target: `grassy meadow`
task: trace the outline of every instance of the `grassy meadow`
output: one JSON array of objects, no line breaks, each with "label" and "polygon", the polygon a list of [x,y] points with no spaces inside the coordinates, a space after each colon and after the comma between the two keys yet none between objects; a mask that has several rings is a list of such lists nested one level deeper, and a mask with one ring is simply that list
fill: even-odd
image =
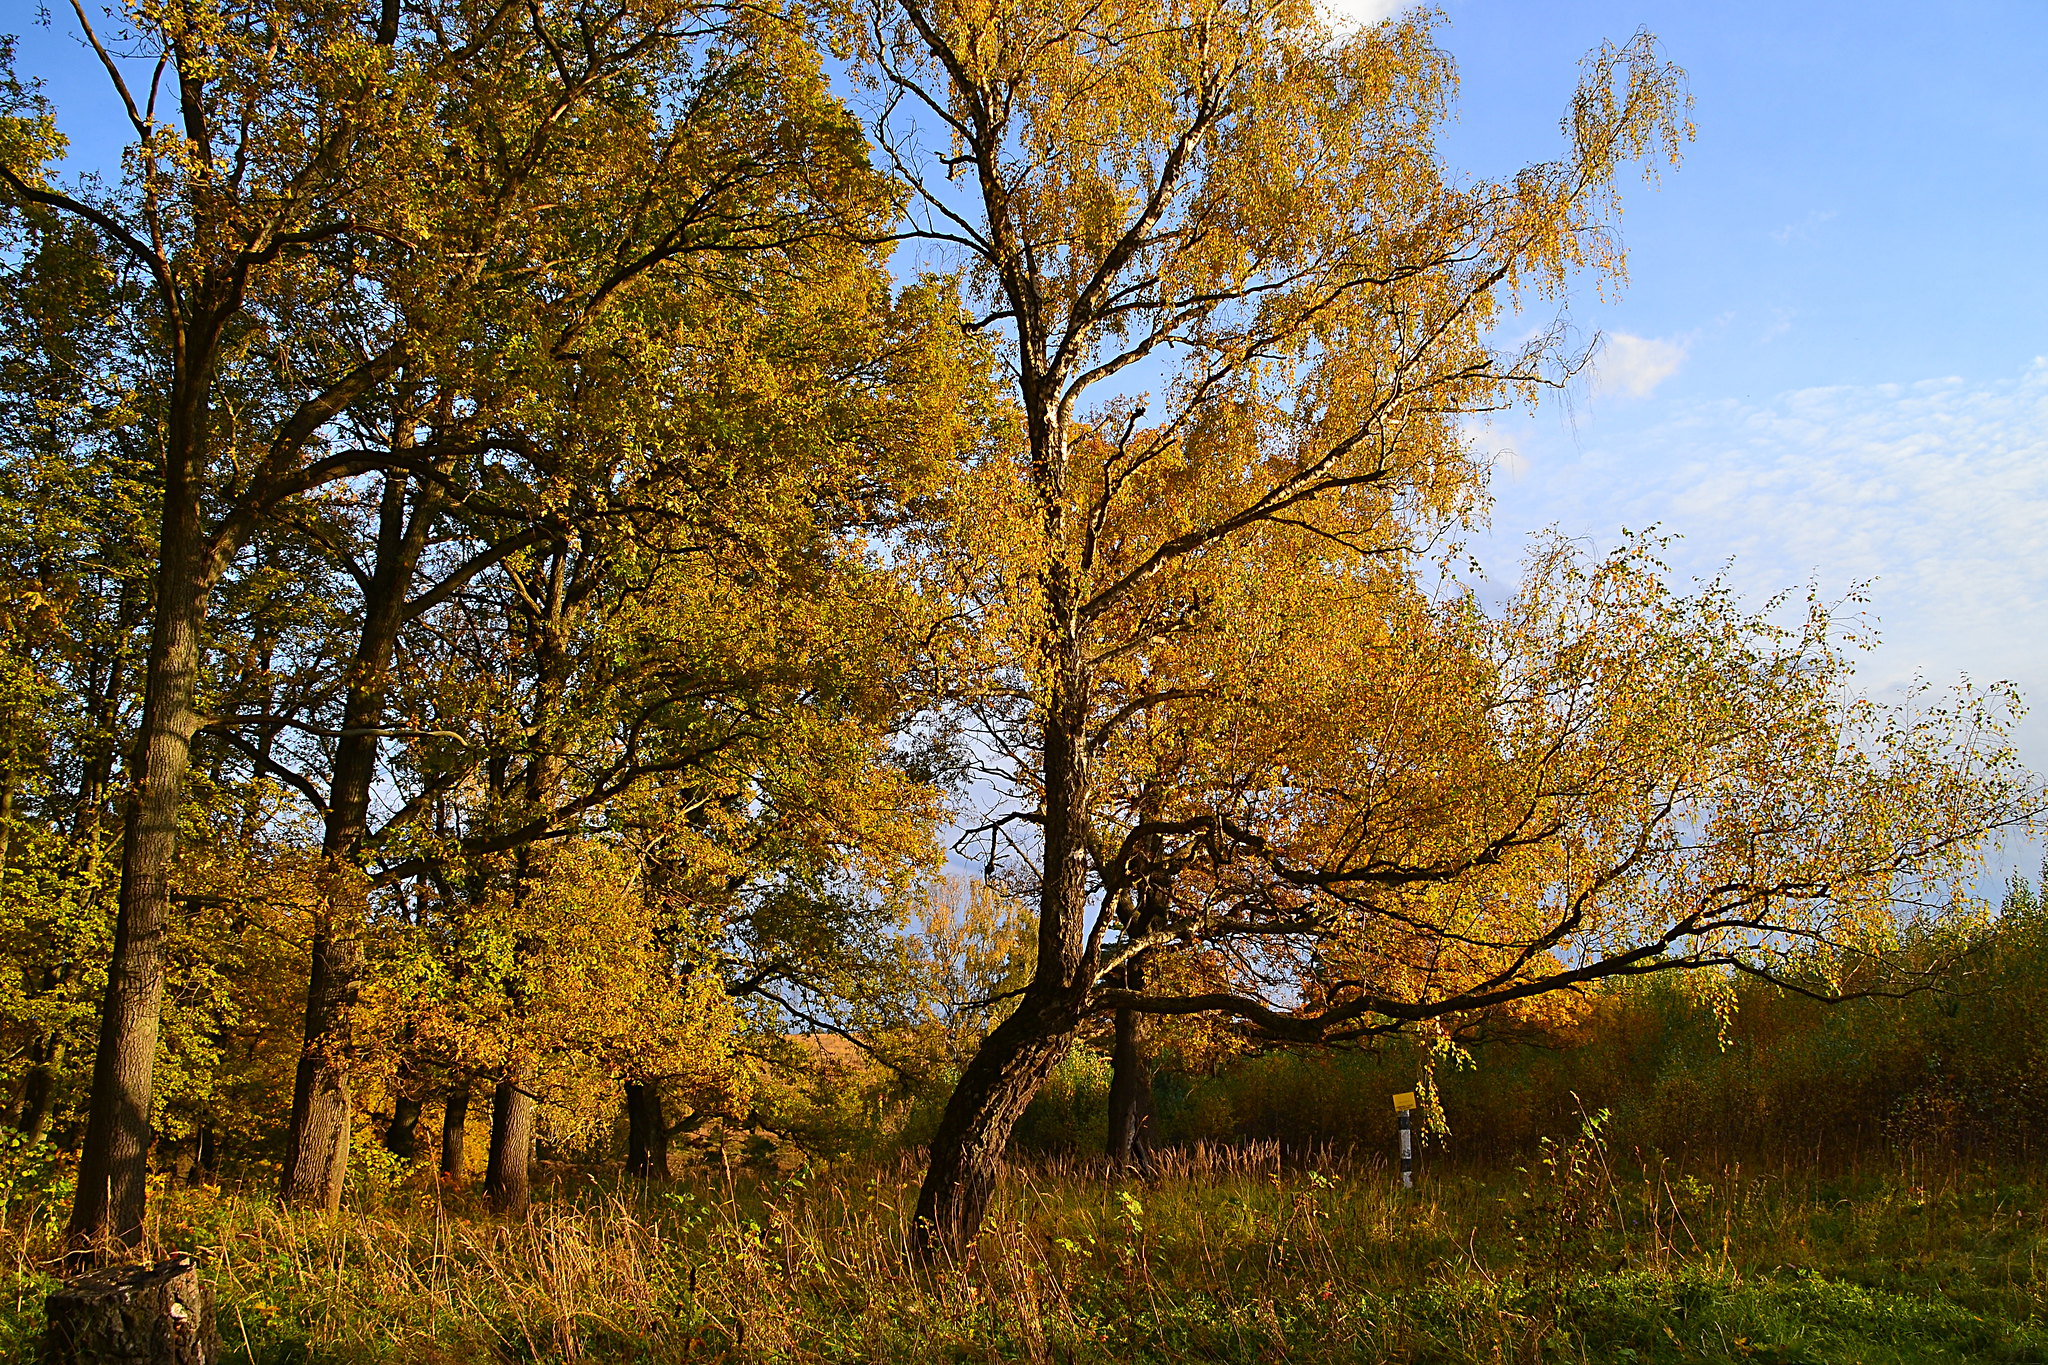
[{"label": "grassy meadow", "polygon": [[[216,1290],[226,1362],[293,1362],[1375,1362],[2048,1362],[2048,1173],[2042,1159],[2048,922],[2030,885],[2016,889],[1986,944],[1927,994],[1826,1006],[1759,986],[1738,986],[1719,1011],[1670,980],[1600,996],[1539,1045],[1500,1041],[1433,1068],[1404,1045],[1350,1053],[1251,1053],[1199,1070],[1162,1066],[1154,1087],[1157,1153],[1143,1174],[1111,1174],[1101,1161],[1108,1069],[1098,1048],[1077,1047],[1019,1123],[1006,1181],[970,1262],[923,1273],[904,1254],[923,1152],[944,1084],[904,1093],[878,1071],[824,1067],[809,1082],[760,1097],[767,1129],[686,1145],[666,1183],[623,1177],[615,1131],[547,1155],[534,1209],[516,1221],[490,1216],[474,1180],[449,1185],[379,1147],[368,1114],[340,1214],[290,1213],[275,1202],[276,1165],[259,1146],[198,1182],[167,1170],[152,1179],[150,1249],[194,1252]],[[71,1159],[62,1139],[0,1144],[0,1360],[32,1359],[70,1205]],[[1424,1145],[1418,1189],[1398,1189],[1388,1095],[1427,1071],[1451,1132]]]},{"label": "grassy meadow", "polygon": [[[1113,1179],[1079,1161],[1016,1165],[970,1264],[928,1274],[908,1270],[902,1249],[917,1176],[912,1163],[814,1177],[721,1171],[649,1189],[566,1180],[521,1223],[488,1219],[463,1194],[412,1183],[360,1190],[339,1216],[286,1213],[262,1192],[169,1187],[156,1205],[154,1243],[197,1253],[216,1288],[226,1361],[954,1361],[1851,1362],[2048,1361],[2048,1247],[2040,1173],[1902,1160],[1819,1175],[1798,1169],[1685,1169],[1620,1154],[1595,1131],[1541,1147],[1525,1169],[1433,1169],[1405,1194],[1380,1158],[1287,1159],[1274,1143],[1168,1153],[1145,1178]],[[28,1201],[11,1207],[4,1235],[6,1285],[0,1359],[31,1359],[64,1209]]]}]

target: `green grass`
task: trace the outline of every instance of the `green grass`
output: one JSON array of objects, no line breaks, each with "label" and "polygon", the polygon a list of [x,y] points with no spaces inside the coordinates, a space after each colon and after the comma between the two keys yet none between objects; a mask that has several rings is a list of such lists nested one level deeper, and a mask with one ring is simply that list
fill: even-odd
[{"label": "green grass", "polygon": [[[481,1218],[465,1197],[399,1185],[332,1217],[282,1213],[260,1195],[172,1189],[157,1201],[155,1242],[197,1252],[216,1288],[227,1361],[723,1360],[746,1361],[1359,1362],[2048,1362],[2042,1180],[1994,1171],[1801,1173],[1630,1167],[1585,1139],[1512,1172],[1439,1172],[1405,1195],[1376,1164],[1281,1165],[1270,1149],[1178,1156],[1147,1181],[1112,1182],[1082,1167],[1037,1167],[1012,1173],[970,1267],[933,1275],[909,1271],[902,1254],[914,1169],[759,1180],[720,1174],[651,1191],[570,1184],[514,1225]],[[30,1200],[11,1205],[3,1235],[10,1280],[0,1306],[0,1359],[31,1359],[54,1238],[51,1210]]]}]

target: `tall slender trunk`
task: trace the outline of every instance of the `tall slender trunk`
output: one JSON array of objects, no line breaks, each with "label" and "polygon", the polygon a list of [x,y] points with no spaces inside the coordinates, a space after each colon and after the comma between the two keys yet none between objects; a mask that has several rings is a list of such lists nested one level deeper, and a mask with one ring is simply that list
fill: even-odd
[{"label": "tall slender trunk", "polygon": [[668,1130],[658,1082],[626,1082],[624,1100],[628,1123],[628,1150],[627,1167],[630,1174],[645,1180],[664,1180],[669,1177]]},{"label": "tall slender trunk", "polygon": [[462,1074],[451,1084],[445,1100],[441,1131],[439,1174],[452,1181],[461,1181],[466,1174],[466,1155],[467,1121],[473,1085],[472,1078]]},{"label": "tall slender trunk", "polygon": [[170,918],[170,878],[192,746],[201,721],[195,706],[205,600],[210,584],[201,566],[197,488],[187,486],[174,459],[166,489],[156,607],[123,845],[123,862],[112,956],[103,1001],[89,1113],[68,1237],[81,1251],[107,1239],[132,1247],[142,1238],[153,1082]]},{"label": "tall slender trunk", "polygon": [[3,885],[12,861],[15,793],[15,778],[11,769],[0,774],[0,885]]},{"label": "tall slender trunk", "polygon": [[[546,826],[568,768],[560,744],[561,709],[572,663],[567,651],[570,547],[559,541],[552,547],[544,612],[529,622],[533,640],[535,683],[532,716],[535,751],[523,775],[524,816]],[[485,1191],[492,1208],[503,1215],[523,1213],[530,1200],[529,1168],[536,1124],[536,1103],[522,1084],[528,1077],[516,1071],[500,1080],[494,1095],[492,1129]],[[522,900],[545,875],[552,860],[551,845],[535,840],[521,845],[515,857],[513,897]],[[516,1014],[524,1009],[526,999],[518,970],[513,971],[506,987]],[[522,937],[513,944],[515,963],[529,962],[536,946]]]},{"label": "tall slender trunk", "polygon": [[364,605],[364,618],[343,709],[342,734],[336,745],[323,843],[330,894],[314,930],[303,1029],[303,1046],[295,1078],[290,1134],[279,1194],[288,1204],[337,1209],[345,1179],[353,1098],[345,1066],[344,1017],[355,995],[362,962],[356,934],[366,911],[357,860],[366,836],[389,679],[406,603],[433,516],[431,495],[421,494],[408,522],[407,477],[396,470],[386,474],[380,509],[376,558]]},{"label": "tall slender trunk", "polygon": [[493,1210],[503,1215],[523,1214],[530,1203],[530,1163],[536,1125],[536,1108],[533,1098],[512,1079],[501,1080],[494,1091],[491,1138],[485,1185],[486,1198]]},{"label": "tall slender trunk", "polygon": [[[144,603],[145,585],[133,577],[123,583],[112,639],[104,655],[88,665],[81,709],[89,720],[71,829],[74,845],[80,850],[72,869],[80,886],[95,888],[104,856],[102,841],[113,823],[107,805],[120,748],[116,725],[132,659],[129,641]],[[58,1100],[58,1082],[70,1051],[70,1042],[59,1029],[37,1035],[30,1045],[28,1069],[15,1119],[17,1128],[33,1143],[48,1133]],[[47,996],[70,982],[77,964],[65,956],[46,969],[36,994]]]},{"label": "tall slender trunk", "polygon": [[[1107,1154],[1113,1166],[1126,1169],[1148,1163],[1152,1152],[1153,1084],[1152,1060],[1146,1048],[1147,1018],[1138,1011],[1123,1007],[1115,1012],[1111,1082],[1108,1100]],[[1148,836],[1143,847],[1147,862],[1135,903],[1123,926],[1126,941],[1141,940],[1165,923],[1171,911],[1170,886],[1155,862],[1161,851],[1157,836]],[[1145,989],[1150,949],[1126,961],[1114,974],[1115,985],[1138,994]],[[1156,818],[1156,805],[1148,795],[1139,805],[1140,821]]]}]

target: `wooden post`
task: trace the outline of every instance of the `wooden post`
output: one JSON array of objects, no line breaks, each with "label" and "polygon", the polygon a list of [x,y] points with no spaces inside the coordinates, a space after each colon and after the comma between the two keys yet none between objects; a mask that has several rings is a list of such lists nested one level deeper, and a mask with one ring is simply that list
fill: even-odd
[{"label": "wooden post", "polygon": [[75,1278],[47,1296],[42,1365],[212,1365],[219,1359],[211,1290],[199,1278],[192,1258],[181,1253],[150,1266],[131,1265],[110,1267]]},{"label": "wooden post", "polygon": [[1414,1092],[1403,1092],[1392,1096],[1397,1116],[1400,1173],[1403,1189],[1413,1189],[1414,1158],[1412,1116],[1416,1105]]}]

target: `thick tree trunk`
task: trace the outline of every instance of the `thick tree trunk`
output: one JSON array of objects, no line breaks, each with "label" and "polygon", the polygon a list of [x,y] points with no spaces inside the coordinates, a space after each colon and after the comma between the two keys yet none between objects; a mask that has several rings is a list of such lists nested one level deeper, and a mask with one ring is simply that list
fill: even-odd
[{"label": "thick tree trunk", "polygon": [[664,1180],[669,1178],[668,1131],[658,1082],[628,1082],[625,1086],[625,1105],[628,1122],[628,1172],[645,1180]]},{"label": "thick tree trunk", "polygon": [[440,1175],[453,1181],[460,1181],[466,1174],[466,1127],[472,1092],[473,1082],[468,1076],[461,1076],[452,1084],[446,1097],[441,1130]]},{"label": "thick tree trunk", "polygon": [[419,1125],[424,1106],[420,1097],[401,1096],[394,1101],[394,1114],[384,1136],[384,1145],[391,1154],[408,1162],[417,1158],[419,1144]]},{"label": "thick tree trunk", "polygon": [[1073,1029],[1028,1013],[1028,1005],[997,1025],[967,1066],[948,1101],[932,1141],[930,1163],[918,1200],[911,1244],[912,1256],[922,1264],[967,1256],[997,1186],[1009,1137],[1023,1111],[1068,1049]]},{"label": "thick tree trunk", "polygon": [[509,1080],[500,1082],[494,1093],[491,1138],[485,1185],[486,1198],[494,1211],[504,1215],[523,1214],[530,1203],[530,1162],[535,1133],[536,1107],[532,1096]]},{"label": "thick tree trunk", "polygon": [[299,1206],[338,1208],[347,1167],[352,1096],[343,1063],[345,1015],[355,995],[361,963],[355,932],[366,911],[356,867],[358,851],[367,835],[371,792],[377,768],[379,726],[383,724],[388,683],[406,603],[433,515],[431,499],[423,495],[407,523],[407,478],[396,472],[386,474],[380,510],[377,553],[364,604],[364,617],[343,710],[343,736],[337,741],[323,842],[331,888],[324,922],[316,926],[304,1017],[303,1046],[295,1082],[288,1154],[279,1189],[284,1201]]},{"label": "thick tree trunk", "polygon": [[76,1252],[87,1252],[110,1240],[132,1247],[142,1239],[153,1081],[170,917],[169,882],[192,747],[200,722],[195,706],[206,582],[199,567],[198,490],[181,486],[175,468],[167,480],[157,602],[123,847],[123,865],[112,954],[102,1008],[90,1106],[68,1236]]},{"label": "thick tree trunk", "polygon": [[339,1067],[323,1048],[329,1029],[345,1005],[354,980],[355,955],[352,942],[337,941],[330,924],[316,927],[305,1021],[305,1041],[296,1072],[293,1099],[293,1119],[281,1184],[282,1198],[296,1207],[339,1209],[345,1180],[352,1121],[352,1097]]},{"label": "thick tree trunk", "polygon": [[[535,682],[532,716],[536,751],[526,769],[523,786],[527,812],[545,830],[567,766],[556,731],[562,700],[571,669],[567,646],[569,547],[559,541],[551,550],[548,595],[544,615],[533,622]],[[536,1124],[536,1106],[533,1096],[519,1086],[517,1071],[499,1082],[494,1095],[491,1139],[485,1186],[487,1201],[499,1214],[523,1214],[530,1201],[530,1163]],[[513,895],[519,902],[545,877],[552,858],[547,844],[528,842],[517,850]],[[516,1016],[527,1004],[518,969],[505,984]],[[536,945],[522,935],[513,944],[514,961],[522,968],[531,958]]]},{"label": "thick tree trunk", "polygon": [[[1107,1154],[1114,1168],[1128,1169],[1149,1163],[1152,1148],[1153,1088],[1152,1062],[1146,1047],[1147,1017],[1136,1010],[1120,1009],[1115,1012],[1112,1054],[1112,1074],[1108,1103]],[[1164,923],[1170,913],[1169,892],[1150,867],[1139,892],[1137,908],[1123,928],[1127,940],[1144,937]],[[1119,988],[1142,994],[1146,983],[1148,949],[1125,962],[1111,978]],[[1141,806],[1141,818],[1152,818],[1149,800]],[[1156,838],[1145,851],[1154,858],[1159,851]]]},{"label": "thick tree trunk", "polygon": [[1116,1012],[1108,1111],[1107,1153],[1113,1165],[1127,1169],[1148,1162],[1152,1148],[1151,1128],[1153,1105],[1151,1064],[1144,1051],[1143,1017],[1135,1010],[1121,1009]]}]

